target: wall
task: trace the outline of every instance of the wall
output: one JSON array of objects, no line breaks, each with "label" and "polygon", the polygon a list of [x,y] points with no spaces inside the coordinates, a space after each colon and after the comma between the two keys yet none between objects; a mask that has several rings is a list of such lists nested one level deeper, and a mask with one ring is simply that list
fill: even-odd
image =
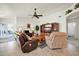
[{"label": "wall", "polygon": [[76,26],[76,23],[75,22],[71,22],[69,23],[68,24],[68,36],[74,36],[76,29],[75,30]]},{"label": "wall", "polygon": [[[62,32],[66,32],[66,19],[64,15],[64,11],[59,11],[61,12],[52,13],[48,16],[44,17],[45,16],[41,17],[39,18],[41,19],[32,18],[34,19],[30,18],[26,17],[27,18],[20,18],[22,17],[17,18],[17,27],[21,27],[22,29],[27,29],[27,25],[28,23],[32,25],[34,29],[36,25],[40,25],[39,26],[42,24],[49,23],[58,22],[60,26],[59,27],[59,31]],[[59,17],[60,16],[62,17]],[[24,28],[22,28],[22,27],[23,27]]]},{"label": "wall", "polygon": [[62,16],[61,18],[57,17],[62,14],[60,13],[55,13],[57,14],[53,14],[43,18],[38,19],[34,18],[33,19],[29,18],[22,18],[24,19],[20,18],[13,17],[9,18],[0,18],[0,23],[11,24],[13,24],[14,27],[12,28],[15,30],[19,27],[21,27],[22,25],[24,31],[25,28],[26,30],[27,28],[27,24],[31,24],[31,25],[34,29],[36,25],[40,25],[45,23],[49,23],[58,22],[60,24],[60,28],[59,26],[61,32],[66,32],[66,22],[65,17]]},{"label": "wall", "polygon": [[33,19],[30,17],[24,17],[20,16],[22,17],[18,17],[16,18],[17,26],[17,30],[21,29],[22,30],[28,29],[29,30],[27,27],[27,24],[30,24],[31,25],[31,29],[34,30],[35,30],[35,26],[38,25],[39,21],[38,20],[40,19],[33,18]]},{"label": "wall", "polygon": [[79,39],[79,18],[75,18],[71,19],[66,19],[68,20],[68,24],[69,23],[75,22],[76,24],[74,37]]},{"label": "wall", "polygon": [[[64,13],[64,11],[59,11],[61,12],[57,12],[53,14],[53,13],[50,15],[46,17],[39,19],[40,21],[40,25],[45,23],[49,23],[58,22],[60,26],[59,27],[59,31],[62,32],[66,32],[66,19]],[[59,17],[60,16],[62,17]]]}]

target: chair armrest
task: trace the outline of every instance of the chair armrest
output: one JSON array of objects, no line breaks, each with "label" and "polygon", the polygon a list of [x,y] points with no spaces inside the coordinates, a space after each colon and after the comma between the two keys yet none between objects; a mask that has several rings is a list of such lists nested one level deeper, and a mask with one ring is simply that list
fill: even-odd
[{"label": "chair armrest", "polygon": [[37,42],[38,44],[38,41],[36,40],[30,40],[26,42],[25,43],[22,47],[24,47],[28,44],[30,45],[28,46],[32,46],[29,44],[32,44],[32,42]]}]

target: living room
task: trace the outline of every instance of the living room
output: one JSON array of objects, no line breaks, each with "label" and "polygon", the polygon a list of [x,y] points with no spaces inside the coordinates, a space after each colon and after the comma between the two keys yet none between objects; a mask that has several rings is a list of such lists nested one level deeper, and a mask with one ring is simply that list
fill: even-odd
[{"label": "living room", "polygon": [[[79,46],[78,44],[79,40],[78,42],[79,36],[77,35],[79,35],[78,31],[79,31],[78,25],[75,26],[77,26],[76,31],[75,33],[71,33],[69,27],[68,28],[68,23],[73,22],[74,22],[74,19],[76,19],[75,22],[78,22],[77,18],[78,19],[79,19],[78,16],[79,12],[78,10],[79,8],[74,9],[74,8],[76,4],[74,3],[35,3],[37,4],[33,3],[3,3],[5,4],[0,4],[0,55],[16,55],[14,56],[18,55],[22,55],[24,56],[33,55],[37,56],[44,55],[46,56],[61,55],[69,56],[74,55],[79,55],[79,53],[76,52],[79,52]],[[27,45],[28,47],[25,48],[24,46],[26,46],[25,43],[22,47],[21,44],[22,41],[20,40],[22,35],[21,34],[25,31],[30,33],[27,37],[29,36],[31,40],[34,39],[36,39],[34,44],[32,40],[31,43],[30,42],[29,44],[30,40]],[[56,35],[59,37],[55,39],[59,41],[53,42],[53,41],[49,43],[49,41],[52,37],[52,41],[54,37],[52,36]],[[52,51],[52,48],[56,47],[57,45],[57,49],[53,49]],[[73,36],[68,37],[69,34]],[[63,42],[61,39],[64,37]],[[70,12],[70,9],[74,10]],[[30,51],[28,54],[27,51]],[[29,47],[31,46],[33,45],[33,47]],[[31,50],[31,48],[33,49],[35,50]],[[58,43],[61,42],[61,44]],[[61,46],[62,48],[62,49],[60,48]],[[36,40],[38,41],[37,43]],[[50,45],[53,44],[52,46]],[[77,14],[76,12],[77,10]],[[72,39],[73,37],[73,41]],[[5,50],[4,48],[5,46]],[[78,5],[79,7],[79,4]],[[53,46],[54,45],[56,46]]]}]

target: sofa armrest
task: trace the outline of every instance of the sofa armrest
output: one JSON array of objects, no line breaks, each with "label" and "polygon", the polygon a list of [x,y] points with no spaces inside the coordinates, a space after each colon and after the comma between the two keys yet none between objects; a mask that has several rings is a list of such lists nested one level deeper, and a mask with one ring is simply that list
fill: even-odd
[{"label": "sofa armrest", "polygon": [[38,44],[37,40],[30,40],[24,44],[21,48],[24,54],[26,51],[27,53],[37,48]]},{"label": "sofa armrest", "polygon": [[36,40],[30,40],[26,42],[25,43],[22,47],[25,47],[28,43],[30,47],[33,41],[34,42],[38,44],[38,41]]}]

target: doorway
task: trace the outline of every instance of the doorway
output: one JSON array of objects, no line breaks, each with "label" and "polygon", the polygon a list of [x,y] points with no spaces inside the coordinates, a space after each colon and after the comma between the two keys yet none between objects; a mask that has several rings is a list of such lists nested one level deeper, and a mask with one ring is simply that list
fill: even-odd
[{"label": "doorway", "polygon": [[71,37],[75,37],[76,29],[76,22],[70,22],[72,23],[68,23],[68,36]]}]

